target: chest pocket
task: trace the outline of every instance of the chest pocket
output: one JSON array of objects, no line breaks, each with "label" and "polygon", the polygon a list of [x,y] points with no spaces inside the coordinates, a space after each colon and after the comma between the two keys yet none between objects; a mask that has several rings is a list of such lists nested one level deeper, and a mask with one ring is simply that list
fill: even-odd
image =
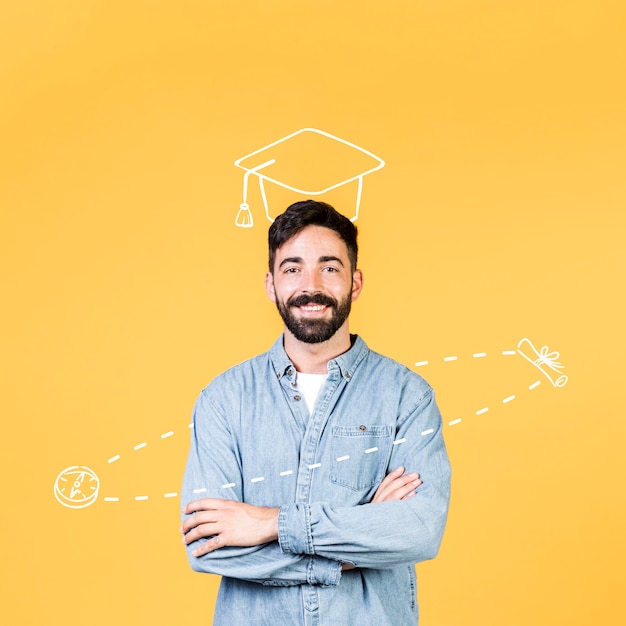
[{"label": "chest pocket", "polygon": [[330,478],[332,483],[357,491],[368,489],[382,480],[386,474],[387,466],[392,444],[392,427],[384,425],[371,425],[363,424],[355,427],[333,427],[332,432],[332,460]]}]

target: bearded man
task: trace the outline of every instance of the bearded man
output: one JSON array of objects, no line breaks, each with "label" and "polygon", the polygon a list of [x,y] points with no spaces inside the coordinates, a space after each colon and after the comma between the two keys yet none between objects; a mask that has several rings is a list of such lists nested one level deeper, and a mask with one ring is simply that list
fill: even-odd
[{"label": "bearded man", "polygon": [[418,623],[415,564],[437,555],[446,523],[450,490],[450,468],[442,435],[442,420],[431,388],[421,377],[400,364],[369,349],[362,338],[349,332],[349,312],[363,289],[363,274],[357,267],[357,233],[355,225],[326,203],[309,200],[292,204],[269,229],[269,266],[264,285],[284,321],[284,331],[269,351],[222,373],[200,394],[194,410],[192,440],[182,491],[182,535],[192,569],[222,576],[213,623],[219,626],[406,626]]}]

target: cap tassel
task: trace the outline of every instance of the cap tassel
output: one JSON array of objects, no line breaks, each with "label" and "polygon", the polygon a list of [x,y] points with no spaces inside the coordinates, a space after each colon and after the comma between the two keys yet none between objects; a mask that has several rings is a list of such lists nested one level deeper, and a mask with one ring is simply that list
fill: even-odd
[{"label": "cap tassel", "polygon": [[253,218],[247,202],[248,181],[249,175],[253,172],[249,171],[244,174],[243,193],[243,201],[236,216],[235,223],[236,226],[244,228],[251,228],[254,224]]},{"label": "cap tassel", "polygon": [[251,212],[247,203],[241,203],[235,221],[236,226],[244,228],[250,228],[254,226],[253,218]]}]

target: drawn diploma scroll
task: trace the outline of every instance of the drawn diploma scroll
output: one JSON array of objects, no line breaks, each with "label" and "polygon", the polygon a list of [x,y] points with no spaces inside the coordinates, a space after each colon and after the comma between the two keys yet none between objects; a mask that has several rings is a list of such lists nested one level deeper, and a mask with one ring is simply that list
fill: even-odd
[{"label": "drawn diploma scroll", "polygon": [[548,346],[543,346],[539,351],[535,348],[529,339],[524,338],[519,341],[517,348],[518,353],[539,369],[550,381],[554,387],[561,388],[568,382],[568,376],[560,372],[564,367],[557,360],[560,356],[559,352],[549,352]]}]

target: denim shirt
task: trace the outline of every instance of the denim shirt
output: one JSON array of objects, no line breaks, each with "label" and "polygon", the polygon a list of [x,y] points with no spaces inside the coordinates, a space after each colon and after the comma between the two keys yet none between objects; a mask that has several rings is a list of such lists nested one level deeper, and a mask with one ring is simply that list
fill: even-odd
[{"label": "denim shirt", "polygon": [[[450,468],[442,435],[442,420],[431,388],[421,377],[404,366],[370,350],[362,339],[354,335],[351,349],[328,362],[328,375],[311,416],[296,386],[297,371],[284,350],[282,335],[269,351],[224,372],[201,392],[194,409],[192,439],[181,495],[181,504],[204,497],[233,499],[260,506],[279,507],[278,541],[252,547],[223,547],[198,558],[190,554],[198,542],[186,547],[192,569],[222,576],[213,623],[222,626],[291,626],[416,625],[418,617],[414,564],[437,555],[446,522],[450,489]],[[399,465],[419,473],[423,483],[413,498],[401,501],[370,503],[382,479]],[[355,565],[354,569],[341,571],[342,562]]]}]

